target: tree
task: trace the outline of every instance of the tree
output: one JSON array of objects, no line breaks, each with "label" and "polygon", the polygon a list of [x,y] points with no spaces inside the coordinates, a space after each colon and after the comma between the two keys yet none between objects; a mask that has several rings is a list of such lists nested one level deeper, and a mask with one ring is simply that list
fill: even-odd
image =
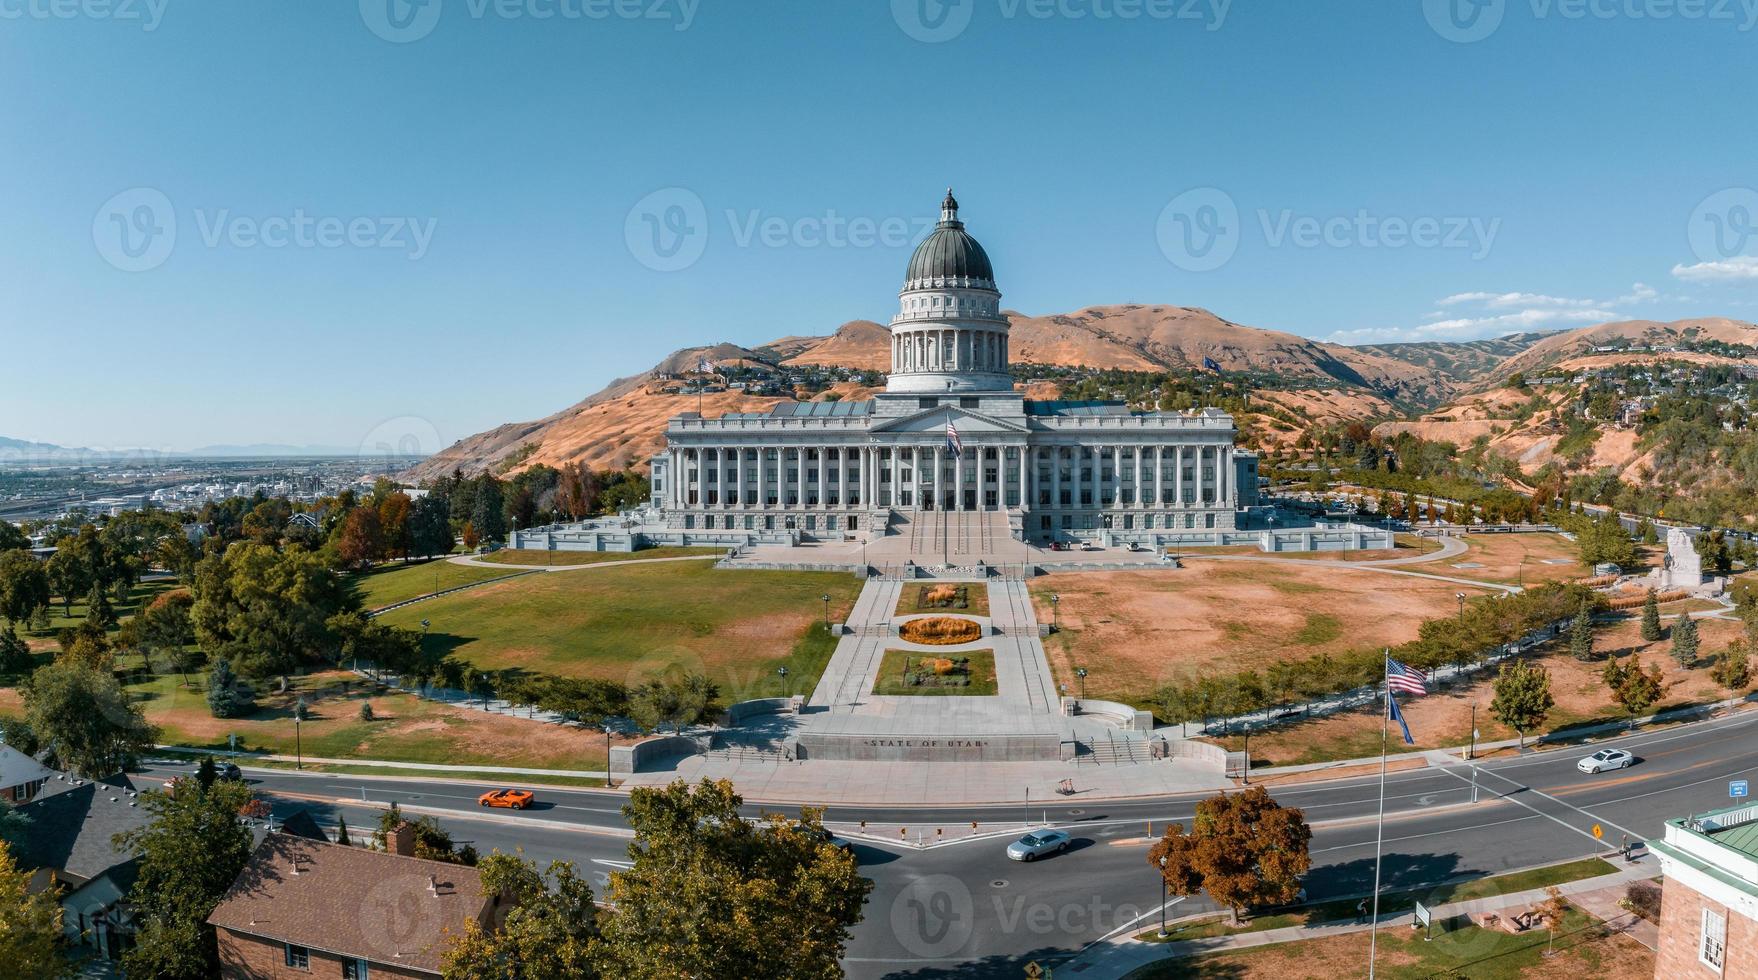
[{"label": "tree", "polygon": [[110,599],[109,593],[102,581],[93,580],[87,598],[87,614],[86,621],[95,625],[104,630],[109,630],[118,626],[118,618]]},{"label": "tree", "polygon": [[72,961],[61,955],[62,911],[53,888],[35,891],[31,888],[32,873],[17,866],[6,842],[0,839],[0,960],[9,976],[52,979],[73,976]]},{"label": "tree", "polygon": [[335,537],[335,548],[338,558],[346,567],[365,569],[385,556],[385,541],[378,511],[369,506],[359,506],[350,511],[340,526]]},{"label": "tree", "polygon": [[633,980],[669,980],[676,977],[760,977],[778,980],[811,980],[841,976],[839,961],[851,927],[858,922],[872,883],[861,876],[854,857],[826,842],[819,809],[805,808],[796,822],[774,813],[755,825],[739,814],[743,802],[727,781],[705,782],[693,788],[680,780],[663,789],[636,788],[623,811],[635,835],[629,846],[630,869],[611,873],[607,909],[600,913],[602,959],[596,965],[604,975]]},{"label": "tree", "polygon": [[90,585],[89,573],[75,552],[57,550],[44,565],[54,593],[62,599],[64,613],[70,615],[72,601],[75,596],[89,591]]},{"label": "tree", "polygon": [[190,611],[198,643],[209,658],[227,658],[240,675],[250,678],[285,676],[302,662],[329,658],[339,641],[327,622],[337,613],[358,608],[358,599],[318,555],[294,545],[279,553],[265,545],[240,540],[220,554],[211,554],[198,563],[193,590],[196,599]]},{"label": "tree", "polygon": [[124,770],[155,744],[157,733],[111,674],[77,663],[60,661],[36,670],[22,687],[28,725],[41,741],[51,746],[62,766],[88,778],[100,778]]},{"label": "tree", "polygon": [[485,893],[500,896],[513,907],[498,930],[484,931],[473,920],[444,953],[442,975],[445,980],[595,980],[600,974],[594,963],[597,914],[589,882],[577,875],[571,862],[554,861],[541,873],[534,864],[514,856],[494,853],[479,864]]},{"label": "tree", "polygon": [[475,493],[472,510],[469,517],[471,527],[480,541],[491,543],[499,543],[504,539],[507,529],[504,507],[504,497],[501,483],[492,474],[484,474],[475,481]]},{"label": "tree", "polygon": [[385,495],[378,505],[378,516],[385,558],[408,560],[412,550],[412,534],[409,523],[413,503],[408,495],[398,490]]},{"label": "tree", "polygon": [[204,755],[199,763],[196,778],[197,783],[204,792],[208,789],[218,780],[218,770],[212,756]]},{"label": "tree", "polygon": [[1581,599],[1576,613],[1572,621],[1570,635],[1570,653],[1576,660],[1585,661],[1592,659],[1594,652],[1593,646],[1594,638],[1592,617],[1593,613],[1593,600],[1585,594]]},{"label": "tree", "polygon": [[1635,546],[1614,513],[1597,518],[1575,519],[1575,531],[1580,561],[1589,568],[1602,563],[1610,563],[1625,567],[1633,565],[1635,558]]},{"label": "tree", "polygon": [[1733,554],[1726,540],[1725,532],[1718,530],[1699,537],[1696,542],[1702,567],[1706,572],[1717,574],[1728,574],[1732,571]]},{"label": "tree", "polygon": [[188,589],[176,589],[156,597],[136,619],[139,641],[148,651],[164,657],[183,677],[183,686],[188,687],[188,672],[198,667],[201,661],[200,651],[193,648],[195,634],[192,612],[195,599]]},{"label": "tree", "polygon": [[431,493],[414,502],[409,518],[410,552],[415,555],[441,555],[450,553],[454,546],[454,536],[449,523],[450,504],[446,498],[437,494]]},{"label": "tree", "polygon": [[1490,707],[1492,715],[1505,725],[1516,730],[1519,740],[1519,748],[1523,751],[1525,734],[1541,725],[1555,704],[1550,688],[1550,676],[1544,668],[1517,659],[1502,664],[1494,685],[1494,695]]},{"label": "tree", "polygon": [[213,717],[222,719],[242,717],[251,713],[255,708],[254,695],[248,686],[242,683],[234,672],[228,660],[222,657],[215,660],[209,676],[206,697]]},{"label": "tree", "polygon": [[1699,651],[1699,634],[1697,625],[1688,612],[1679,614],[1671,630],[1672,647],[1671,652],[1674,659],[1683,667],[1688,669],[1695,665]]},{"label": "tree", "polygon": [[1660,640],[1663,634],[1656,593],[1650,587],[1644,601],[1641,621],[1640,634],[1644,641],[1653,642]]},{"label": "tree", "polygon": [[1183,824],[1173,824],[1147,854],[1149,865],[1160,870],[1172,895],[1189,896],[1205,889],[1217,903],[1230,907],[1234,923],[1252,906],[1289,904],[1296,898],[1300,879],[1311,867],[1309,851],[1311,832],[1300,809],[1284,807],[1273,800],[1261,785],[1239,794],[1222,793],[1198,803],[1192,829],[1186,834]]},{"label": "tree", "polygon": [[408,820],[394,801],[389,808],[381,813],[378,827],[373,836],[374,845],[383,850],[393,850],[392,838],[401,827],[408,827],[412,835],[414,857],[470,866],[477,865],[477,853],[471,845],[456,846],[452,838],[431,815]]},{"label": "tree", "polygon": [[1662,693],[1664,677],[1658,666],[1651,673],[1644,670],[1638,654],[1632,654],[1627,663],[1620,663],[1615,657],[1609,660],[1602,674],[1602,678],[1616,700],[1633,719],[1655,703]]},{"label": "tree", "polygon": [[649,681],[628,694],[629,717],[645,730],[652,731],[668,723],[680,732],[684,726],[694,724],[717,709],[718,687],[701,675],[690,674],[675,681]]},{"label": "tree", "polygon": [[350,834],[346,823],[345,814],[338,809],[337,824],[334,833],[334,843],[344,846],[352,846]]},{"label": "tree", "polygon": [[135,947],[123,957],[127,975],[165,980],[194,980],[220,975],[214,930],[205,923],[250,857],[253,836],[242,815],[251,802],[251,791],[241,782],[217,781],[204,789],[196,780],[182,779],[174,793],[145,793],[140,803],[153,817],[146,827],[117,836],[116,846],[139,852],[139,877],[132,893],[137,934]]},{"label": "tree", "polygon": [[35,662],[28,646],[17,634],[13,626],[9,623],[3,632],[0,632],[0,675],[9,676],[17,676],[25,674],[34,668]]},{"label": "tree", "polygon": [[0,617],[15,624],[27,621],[37,609],[49,605],[51,595],[49,577],[44,564],[23,549],[0,552]]},{"label": "tree", "polygon": [[1750,683],[1750,664],[1748,655],[1743,644],[1737,640],[1730,643],[1717,658],[1712,671],[1712,676],[1716,683],[1728,689],[1731,696],[1737,697],[1746,690]]},{"label": "tree", "polygon": [[16,549],[28,549],[31,544],[29,537],[16,525],[4,519],[0,519],[0,551],[8,551]]}]

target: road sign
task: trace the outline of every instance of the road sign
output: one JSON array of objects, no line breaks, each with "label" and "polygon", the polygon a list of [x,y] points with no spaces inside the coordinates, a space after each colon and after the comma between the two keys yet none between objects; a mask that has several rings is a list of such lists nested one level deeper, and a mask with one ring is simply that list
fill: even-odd
[{"label": "road sign", "polygon": [[1745,798],[1749,796],[1749,784],[1747,780],[1734,780],[1729,782],[1729,792],[1730,798]]},{"label": "road sign", "polygon": [[1422,928],[1426,929],[1425,941],[1432,939],[1432,911],[1420,901],[1416,901],[1414,908],[1413,928]]},{"label": "road sign", "polygon": [[1591,829],[1593,836],[1597,839],[1603,839],[1603,827],[1596,822]]}]

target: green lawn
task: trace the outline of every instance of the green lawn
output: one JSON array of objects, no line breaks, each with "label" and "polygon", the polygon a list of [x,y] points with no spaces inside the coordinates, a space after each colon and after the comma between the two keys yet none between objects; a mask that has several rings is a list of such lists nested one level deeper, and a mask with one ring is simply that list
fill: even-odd
[{"label": "green lawn", "polygon": [[[826,594],[833,622],[848,613],[862,581],[842,573],[722,570],[707,562],[680,562],[609,569],[579,574],[536,574],[486,585],[384,615],[384,623],[415,628],[423,618],[432,624],[427,643],[483,669],[518,668],[564,676],[594,676],[631,684],[683,672],[699,672],[718,682],[724,703],[810,690],[835,643],[823,629]],[[775,673],[783,665],[790,667],[785,681]]]},{"label": "green lawn", "polygon": [[655,547],[633,552],[602,552],[556,551],[525,549],[505,549],[481,557],[485,561],[500,564],[535,566],[572,566],[636,560],[688,557],[709,557],[726,555],[727,549],[716,547]]},{"label": "green lawn", "polygon": [[[940,583],[936,584],[912,584],[904,586],[895,613],[904,616],[948,611],[961,612],[976,616],[989,616],[988,590],[984,583]],[[952,589],[951,599],[933,600],[929,598],[937,590]]]},{"label": "green lawn", "polygon": [[895,649],[884,652],[873,691],[877,695],[910,696],[993,696],[997,694],[996,668],[992,651],[983,650],[944,655],[950,659],[969,658],[970,685],[964,686],[948,686],[908,685],[903,678],[913,663],[923,660],[933,660],[941,655]]},{"label": "green lawn", "polygon": [[[1529,980],[1533,978],[1602,976],[1613,963],[1629,967],[1652,955],[1626,936],[1606,936],[1597,919],[1577,910],[1570,910],[1554,935],[1554,955],[1546,956],[1553,943],[1551,932],[1541,927],[1518,934],[1478,928],[1462,918],[1436,923],[1432,941],[1425,941],[1422,933],[1405,927],[1379,930],[1377,975],[1392,980],[1468,977],[1472,980]],[[1360,933],[1163,961],[1129,973],[1126,980],[1189,980],[1224,977],[1233,980],[1330,980],[1367,976],[1368,935]],[[1651,959],[1633,972],[1644,975],[1653,968]]]},{"label": "green lawn", "polygon": [[366,573],[349,577],[366,609],[376,609],[402,601],[467,584],[502,577],[516,573],[516,569],[495,569],[455,564],[440,559],[415,565],[387,565]]},{"label": "green lawn", "polygon": [[[1427,889],[1386,892],[1381,895],[1380,906],[1382,914],[1410,912],[1418,899],[1431,906],[1530,890],[1615,873],[1618,868],[1597,857],[1502,875],[1483,877]],[[1226,916],[1189,921],[1172,927],[1166,940],[1159,940],[1156,929],[1136,937],[1151,942],[1173,942],[1246,932],[1255,932],[1286,927],[1352,920],[1355,916],[1359,899],[1343,899],[1304,906],[1290,911],[1255,916],[1238,927],[1230,926]]]}]

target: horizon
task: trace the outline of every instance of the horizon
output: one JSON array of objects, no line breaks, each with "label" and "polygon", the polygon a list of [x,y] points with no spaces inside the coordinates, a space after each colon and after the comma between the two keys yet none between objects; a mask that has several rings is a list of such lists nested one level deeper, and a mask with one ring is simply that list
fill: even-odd
[{"label": "horizon", "polygon": [[75,447],[416,445],[425,453],[506,422],[543,418],[683,348],[825,335],[852,319],[888,323],[905,264],[951,184],[971,232],[993,256],[1006,308],[1044,315],[1119,304],[1201,307],[1235,323],[1345,344],[1474,340],[1623,320],[1751,319],[1758,274],[1757,194],[1745,166],[1758,144],[1734,104],[1701,93],[1737,90],[1756,17],[1571,15],[1569,5],[1487,3],[1472,20],[1438,0],[1393,13],[1293,4],[959,1],[777,11],[662,0],[623,20],[611,4],[364,1],[333,10],[291,5],[197,11],[162,1],[128,7],[28,7],[0,29],[0,79],[24,96],[0,106],[0,121],[31,140],[0,160],[0,203],[15,230],[0,245],[8,360],[20,369],[0,391],[0,437]]}]

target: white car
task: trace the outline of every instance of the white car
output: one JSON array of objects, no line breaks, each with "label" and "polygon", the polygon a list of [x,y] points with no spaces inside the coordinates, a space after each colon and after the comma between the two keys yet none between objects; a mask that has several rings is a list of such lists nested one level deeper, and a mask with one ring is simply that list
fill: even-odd
[{"label": "white car", "polygon": [[1582,773],[1598,773],[1603,771],[1628,767],[1635,762],[1634,756],[1628,751],[1616,749],[1604,749],[1580,760],[1576,766]]},{"label": "white car", "polygon": [[1007,847],[1007,857],[1012,860],[1030,862],[1039,857],[1062,852],[1070,846],[1071,838],[1067,832],[1054,830],[1042,830],[1029,833]]}]

